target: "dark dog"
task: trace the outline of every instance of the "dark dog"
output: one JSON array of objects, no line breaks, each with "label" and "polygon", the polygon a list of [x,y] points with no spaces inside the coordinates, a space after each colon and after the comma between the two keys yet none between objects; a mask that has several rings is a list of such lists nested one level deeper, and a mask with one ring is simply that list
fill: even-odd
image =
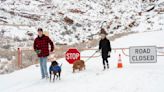
[{"label": "dark dog", "polygon": [[55,76],[57,80],[58,78],[60,81],[61,69],[61,65],[60,67],[56,61],[53,61],[51,64],[50,69],[49,67],[50,79],[50,83],[51,81],[51,75],[53,74],[54,75],[53,79],[53,83],[55,80]]},{"label": "dark dog", "polygon": [[85,62],[82,60],[78,60],[74,62],[73,65],[73,74],[75,71],[76,70],[82,71],[80,70],[84,69],[85,71]]}]

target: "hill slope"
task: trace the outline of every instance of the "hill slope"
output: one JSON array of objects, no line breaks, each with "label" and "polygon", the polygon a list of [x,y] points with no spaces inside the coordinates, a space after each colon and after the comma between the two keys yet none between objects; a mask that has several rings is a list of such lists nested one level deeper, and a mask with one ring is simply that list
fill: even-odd
[{"label": "hill slope", "polygon": [[[133,1],[127,0],[1,0],[0,3],[0,34],[6,36],[13,37],[11,38],[17,37],[21,39],[29,39],[27,33],[33,33],[36,37],[36,28],[41,27],[46,31],[48,31],[52,39],[57,43],[63,44],[64,43],[68,44],[72,44],[90,40],[96,38],[101,26],[102,26],[110,33],[115,33],[129,31],[158,31],[164,29],[163,24],[164,26],[163,19],[164,21],[163,12],[164,3],[163,0],[155,0],[155,2],[142,2],[142,0],[131,0]],[[3,30],[6,33],[2,33]],[[104,23],[102,22],[107,21]]]}]

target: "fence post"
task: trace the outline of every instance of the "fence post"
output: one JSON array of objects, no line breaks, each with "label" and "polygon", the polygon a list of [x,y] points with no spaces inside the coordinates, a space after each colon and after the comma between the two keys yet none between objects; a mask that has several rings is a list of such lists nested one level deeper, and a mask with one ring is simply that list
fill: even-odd
[{"label": "fence post", "polygon": [[21,50],[22,49],[18,48],[18,68],[20,68],[22,63]]}]

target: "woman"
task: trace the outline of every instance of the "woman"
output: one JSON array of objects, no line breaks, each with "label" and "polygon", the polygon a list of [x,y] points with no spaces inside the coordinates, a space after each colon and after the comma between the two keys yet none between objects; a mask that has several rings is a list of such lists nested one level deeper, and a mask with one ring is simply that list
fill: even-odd
[{"label": "woman", "polygon": [[106,38],[107,34],[107,31],[106,33],[105,29],[102,28],[100,31],[101,41],[100,39],[99,46],[99,51],[101,51],[103,63],[104,69],[104,71],[107,67],[109,70],[108,57],[110,57],[111,48],[110,41]]}]

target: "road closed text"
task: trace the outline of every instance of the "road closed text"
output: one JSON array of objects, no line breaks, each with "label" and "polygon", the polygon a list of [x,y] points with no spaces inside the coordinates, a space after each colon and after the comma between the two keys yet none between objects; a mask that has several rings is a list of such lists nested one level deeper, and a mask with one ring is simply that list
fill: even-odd
[{"label": "road closed text", "polygon": [[152,63],[156,62],[156,57],[157,59],[156,54],[156,47],[150,46],[152,47],[131,47],[130,50],[130,62],[133,63]]}]

